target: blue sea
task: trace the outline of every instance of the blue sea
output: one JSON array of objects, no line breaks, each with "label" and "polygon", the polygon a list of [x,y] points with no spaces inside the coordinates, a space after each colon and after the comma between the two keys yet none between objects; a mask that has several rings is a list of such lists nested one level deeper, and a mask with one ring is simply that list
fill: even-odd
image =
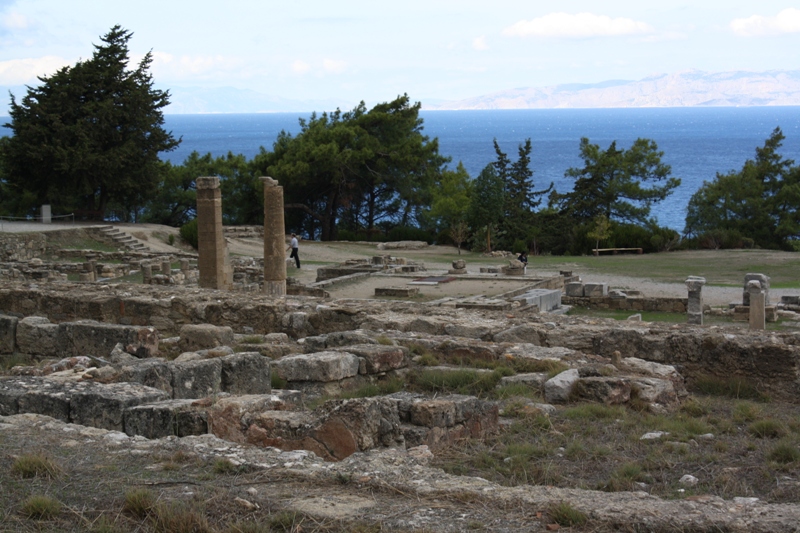
[{"label": "blue sea", "polygon": [[[714,108],[663,108],[448,111],[423,111],[424,134],[439,139],[441,153],[452,158],[453,169],[461,160],[472,177],[496,158],[491,140],[495,139],[514,161],[518,146],[528,138],[532,141],[531,165],[535,189],[545,189],[552,181],[559,192],[570,191],[573,182],[563,176],[569,167],[580,167],[579,142],[582,136],[604,149],[616,139],[618,148],[627,148],[638,137],[653,139],[664,153],[663,161],[671,166],[673,175],[682,179],[682,185],[665,201],[653,207],[652,213],[661,225],[683,231],[688,199],[707,180],[712,180],[716,174],[740,169],[745,160],[755,157],[755,148],[761,146],[775,127],[780,126],[786,137],[781,154],[800,163],[800,107],[770,107]],[[193,151],[219,156],[231,152],[251,158],[263,147],[269,150],[281,129],[296,135],[299,130],[298,118],[308,117],[310,113],[279,113],[269,114],[165,115],[166,127],[183,140],[179,148],[162,156],[178,165]]]},{"label": "blue sea", "polygon": [[[786,137],[781,154],[800,163],[800,107],[772,107],[714,108],[560,109],[550,110],[423,111],[424,134],[439,139],[441,153],[452,158],[453,169],[460,160],[473,178],[495,158],[492,140],[496,139],[503,150],[514,160],[519,145],[530,137],[532,144],[531,164],[535,189],[545,189],[552,181],[559,192],[570,191],[573,181],[563,176],[569,167],[580,167],[579,142],[582,136],[605,149],[616,139],[618,148],[628,148],[635,139],[641,137],[654,140],[664,155],[662,160],[671,166],[674,177],[680,177],[683,183],[668,199],[654,207],[652,213],[661,225],[681,231],[685,224],[686,208],[689,198],[706,181],[712,180],[716,174],[740,169],[745,161],[755,157],[755,148],[762,145],[774,128],[780,126]],[[281,129],[296,135],[299,130],[298,119],[309,114],[275,114],[183,115],[166,115],[166,127],[184,139],[179,148],[164,156],[174,163],[180,163],[193,151],[223,156],[229,151],[252,158],[262,145],[269,150]]]}]

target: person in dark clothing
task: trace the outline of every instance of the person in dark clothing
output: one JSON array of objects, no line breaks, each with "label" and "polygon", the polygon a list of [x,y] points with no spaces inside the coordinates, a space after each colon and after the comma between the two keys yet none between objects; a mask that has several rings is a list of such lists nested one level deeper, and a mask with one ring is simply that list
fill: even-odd
[{"label": "person in dark clothing", "polygon": [[287,250],[291,249],[290,259],[294,258],[296,262],[296,266],[299,270],[300,266],[300,261],[298,253],[298,240],[296,234],[292,232],[291,236],[291,240],[290,245]]},{"label": "person in dark clothing", "polygon": [[528,262],[527,252],[526,251],[522,251],[518,257],[517,260],[524,265],[523,266],[524,271],[526,271]]}]

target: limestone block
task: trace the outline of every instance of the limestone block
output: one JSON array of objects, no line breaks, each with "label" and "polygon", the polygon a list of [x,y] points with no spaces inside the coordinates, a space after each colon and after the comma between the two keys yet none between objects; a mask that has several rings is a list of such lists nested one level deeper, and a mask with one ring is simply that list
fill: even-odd
[{"label": "limestone block", "polygon": [[462,270],[466,269],[466,261],[461,259],[456,260],[452,261],[452,268],[458,270]]},{"label": "limestone block", "polygon": [[584,283],[584,297],[595,298],[604,297],[608,295],[608,287],[606,283]]},{"label": "limestone block", "polygon": [[541,340],[539,328],[531,325],[518,325],[494,334],[492,339],[496,342],[521,343],[528,343],[536,345],[541,345]]},{"label": "limestone block", "polygon": [[677,403],[678,399],[673,383],[669,380],[649,377],[635,377],[630,379],[632,387],[636,390],[638,398],[647,402],[665,405],[671,405]]},{"label": "limestone block", "polygon": [[[316,417],[309,411],[286,411],[264,410],[256,403],[253,410],[242,411],[235,406],[224,406],[216,403],[209,411],[209,432],[222,439],[233,442],[250,444],[265,447],[274,447],[286,450],[303,449],[312,451],[323,457],[327,454],[322,446],[309,439],[304,438],[317,421]],[[243,418],[239,413],[244,413],[244,423]]]},{"label": "limestone block", "polygon": [[100,357],[105,357],[109,355],[117,344],[123,344],[126,352],[141,358],[155,356],[158,352],[158,337],[156,328],[102,323],[90,320],[79,321],[59,324],[59,341],[65,351],[65,355],[73,356],[82,355],[92,355]]},{"label": "limestone block", "polygon": [[316,353],[288,356],[272,363],[274,372],[283,379],[290,382],[299,381],[332,382],[358,375],[359,359],[356,355],[346,352],[325,351]]},{"label": "limestone block", "polygon": [[167,400],[126,408],[124,415],[124,432],[130,436],[140,435],[150,439],[154,439],[172,436],[182,437],[193,435],[200,435],[208,433],[207,413],[204,408],[194,405],[196,400],[186,399],[179,400]]},{"label": "limestone block", "polygon": [[240,352],[220,358],[222,364],[221,373],[221,385],[222,391],[237,395],[246,394],[268,394],[271,390],[270,361],[258,352]]},{"label": "limestone block", "polygon": [[765,305],[769,305],[770,303],[769,297],[770,277],[764,274],[756,273],[747,273],[744,278],[743,293],[743,299],[742,304],[746,306],[750,306],[750,297],[748,289],[749,283],[752,281],[758,281],[760,287],[764,292]]},{"label": "limestone block", "polygon": [[[231,396],[218,399],[208,410],[208,421],[209,431],[219,437],[236,442],[248,442],[247,431],[253,425],[259,426],[263,429],[273,429],[271,424],[277,420],[265,416],[265,412],[278,411],[284,413],[295,408],[299,402],[299,391],[282,391],[274,394]],[[300,418],[290,416],[281,418],[277,423],[280,432],[278,436],[284,437],[288,436],[292,437],[296,436],[295,430],[301,425],[310,425],[313,418],[310,413],[303,412]],[[263,420],[271,420],[264,424]]]},{"label": "limestone block", "polygon": [[569,399],[574,385],[579,379],[579,373],[577,369],[569,369],[557,375],[545,382],[545,399],[547,403],[566,403]]},{"label": "limestone block", "polygon": [[573,390],[573,394],[579,398],[599,402],[606,404],[619,404],[626,403],[630,400],[631,392],[631,381],[625,378],[597,376],[599,377],[588,377],[579,379],[575,384]]},{"label": "limestone block", "polygon": [[70,422],[70,392],[65,384],[41,378],[29,377],[18,381],[24,393],[18,396],[18,412],[42,414],[66,422]]},{"label": "limestone block", "polygon": [[17,325],[16,332],[16,339],[17,347],[20,353],[35,355],[46,357],[60,357],[62,353],[62,349],[58,341],[58,324],[51,324],[47,318],[41,317],[27,317],[20,320]]},{"label": "limestone block", "polygon": [[351,353],[365,360],[365,374],[375,374],[394,370],[408,366],[408,349],[404,347],[373,344],[352,345],[346,348],[347,352]]},{"label": "limestone block", "polygon": [[0,315],[0,354],[9,354],[15,352],[16,340],[16,331],[19,318],[5,315]]},{"label": "limestone block", "polygon": [[222,364],[219,359],[200,360],[169,364],[172,375],[173,398],[177,399],[188,398],[202,398],[221,392],[221,374]]},{"label": "limestone block", "polygon": [[27,378],[20,378],[0,377],[0,416],[10,416],[19,413],[19,406],[18,402],[19,398],[27,392],[27,388],[22,385],[21,381]]},{"label": "limestone block", "polygon": [[133,382],[159,389],[167,393],[169,397],[173,397],[173,376],[171,366],[163,360],[157,359],[151,359],[147,360],[142,360],[128,366],[124,366],[119,373],[117,380],[121,382]]},{"label": "limestone block", "polygon": [[539,308],[540,312],[547,312],[561,307],[561,298],[562,294],[561,290],[541,289],[534,289],[521,295],[513,297],[512,300],[522,302],[528,305],[534,305]]},{"label": "limestone block", "polygon": [[451,323],[444,326],[445,333],[450,336],[486,340],[490,340],[492,337],[492,332],[490,327],[479,325],[475,325],[455,324]]},{"label": "limestone block", "polygon": [[83,382],[81,387],[72,394],[70,402],[70,421],[78,424],[112,430],[124,431],[124,411],[129,407],[168,399],[168,394],[161,390],[139,384],[127,383],[120,383],[102,384],[90,382]]},{"label": "limestone block", "polygon": [[355,331],[341,331],[327,334],[325,337],[325,344],[327,348],[345,346],[359,344],[377,344],[377,341],[373,338],[361,332]]},{"label": "limestone block", "polygon": [[534,390],[541,390],[548,378],[548,373],[523,373],[510,376],[506,376],[501,379],[498,386],[500,387],[518,384],[524,385]]},{"label": "limestone block", "polygon": [[320,336],[312,336],[306,337],[302,339],[302,343],[304,350],[309,353],[324,351],[327,347],[327,335],[322,335]]},{"label": "limestone block", "polygon": [[226,326],[216,326],[209,324],[188,324],[181,327],[180,332],[180,339],[179,346],[182,351],[194,351],[213,348],[221,346],[232,346],[234,343],[234,337],[233,328]]},{"label": "limestone block", "polygon": [[339,460],[357,451],[366,451],[379,446],[396,447],[404,444],[396,402],[386,398],[375,397],[326,402],[320,410],[321,423],[311,434],[315,440],[323,444],[333,458]]},{"label": "limestone block", "polygon": [[455,425],[456,421],[456,409],[453,401],[440,400],[425,400],[416,402],[411,406],[410,419],[412,424],[428,427],[451,427]]},{"label": "limestone block", "polygon": [[574,297],[584,297],[584,287],[583,283],[579,282],[571,282],[565,284],[565,292],[567,296]]}]

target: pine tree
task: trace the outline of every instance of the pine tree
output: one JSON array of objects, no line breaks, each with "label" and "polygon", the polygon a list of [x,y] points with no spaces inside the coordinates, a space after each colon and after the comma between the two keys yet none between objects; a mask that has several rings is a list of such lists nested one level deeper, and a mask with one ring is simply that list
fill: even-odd
[{"label": "pine tree", "polygon": [[115,25],[101,40],[90,59],[61,69],[51,76],[40,77],[41,86],[30,88],[19,103],[12,94],[10,112],[13,135],[1,149],[10,190],[22,196],[28,194],[32,201],[19,209],[29,212],[42,202],[52,204],[54,214],[77,210],[92,218],[103,219],[109,206],[119,207],[125,218],[155,194],[163,167],[157,154],[176,148],[180,141],[164,130],[163,108],[169,104],[169,92],[154,89],[149,70],[153,56],[148,52],[135,70],[128,70],[129,56],[128,43],[133,34]]}]

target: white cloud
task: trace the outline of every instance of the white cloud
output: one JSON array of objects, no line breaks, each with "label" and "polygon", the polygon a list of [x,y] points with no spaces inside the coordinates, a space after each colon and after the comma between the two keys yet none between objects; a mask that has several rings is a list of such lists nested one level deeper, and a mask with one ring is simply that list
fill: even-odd
[{"label": "white cloud", "polygon": [[472,41],[472,45],[473,49],[481,51],[488,50],[489,48],[485,35],[480,35],[482,36],[477,37]]},{"label": "white cloud", "polygon": [[291,68],[294,73],[299,74],[303,74],[307,73],[310,69],[310,65],[302,60],[295,60],[292,64]]},{"label": "white cloud", "polygon": [[61,68],[69,64],[69,60],[56,56],[46,56],[38,58],[16,59],[0,62],[0,85],[11,85],[32,84],[37,82],[37,76],[42,76],[51,75]]},{"label": "white cloud", "polygon": [[326,72],[331,73],[337,74],[341,73],[345,71],[347,65],[344,61],[328,59],[323,59],[323,68]]},{"label": "white cloud", "polygon": [[529,20],[521,20],[503,30],[503,34],[508,36],[529,37],[527,36],[543,37],[578,38],[603,37],[648,34],[654,31],[652,27],[646,23],[627,18],[613,18],[603,15],[597,15],[586,12],[572,14],[557,12]]},{"label": "white cloud", "polygon": [[0,17],[0,26],[6,29],[13,30],[27,29],[31,25],[31,21],[21,13],[14,11],[10,11],[1,15]]},{"label": "white cloud", "polygon": [[[152,69],[154,73],[160,76],[167,76],[173,78],[205,78],[222,74],[226,72],[240,71],[241,62],[237,59],[220,55],[194,56],[175,56],[171,54],[162,52],[153,52],[153,62]],[[142,59],[132,55],[130,69]]]},{"label": "white cloud", "polygon": [[788,8],[781,11],[774,17],[769,17],[758,15],[754,15],[747,18],[734,19],[730,24],[731,28],[736,35],[747,37],[771,35],[776,35],[800,32],[800,9],[792,8]]}]

